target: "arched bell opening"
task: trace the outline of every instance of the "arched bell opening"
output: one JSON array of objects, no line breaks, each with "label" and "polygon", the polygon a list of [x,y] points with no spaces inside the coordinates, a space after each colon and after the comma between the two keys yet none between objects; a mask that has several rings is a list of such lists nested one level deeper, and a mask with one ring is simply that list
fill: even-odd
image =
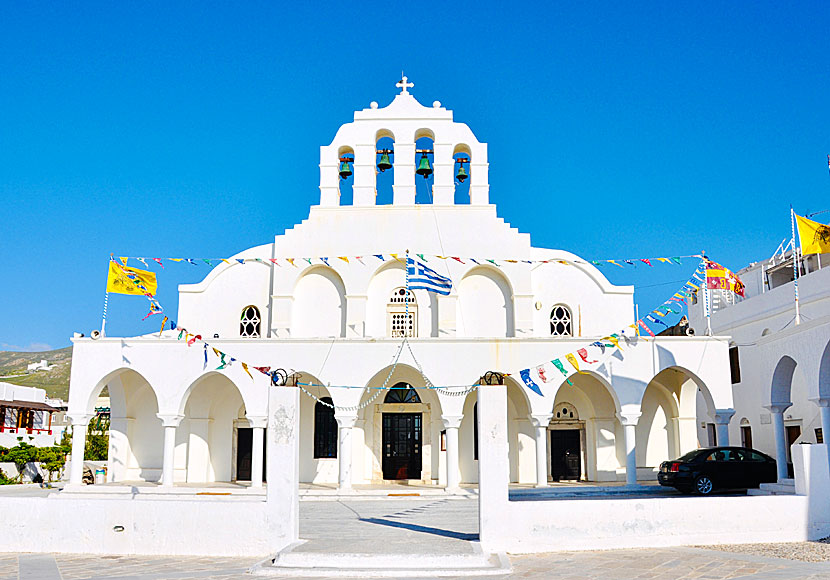
[{"label": "arched bell opening", "polygon": [[376,205],[388,205],[393,203],[393,189],[395,173],[394,167],[395,157],[395,139],[393,134],[387,130],[381,130],[376,133],[375,154],[376,188]]},{"label": "arched bell opening", "polygon": [[431,130],[424,129],[416,131],[415,138],[415,181],[416,185],[415,190],[415,203],[433,203],[434,167],[435,158],[434,155],[434,135]]},{"label": "arched bell opening", "polygon": [[470,184],[472,161],[472,156],[470,148],[464,144],[459,144],[454,148],[453,155],[453,176],[455,189],[454,190],[454,204],[470,204]]},{"label": "arched bell opening", "polygon": [[353,149],[348,146],[339,147],[338,154],[338,169],[339,181],[340,205],[353,205],[354,165],[355,154]]}]

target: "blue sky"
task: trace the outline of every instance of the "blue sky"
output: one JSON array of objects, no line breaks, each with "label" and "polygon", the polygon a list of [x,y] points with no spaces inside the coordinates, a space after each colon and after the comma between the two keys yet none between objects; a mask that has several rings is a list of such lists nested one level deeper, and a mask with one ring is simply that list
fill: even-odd
[{"label": "blue sky", "polygon": [[[415,84],[412,92],[424,105],[439,100],[489,145],[491,197],[502,217],[531,236],[536,246],[565,248],[589,259],[691,254],[703,250],[732,269],[768,257],[789,233],[789,204],[802,213],[830,209],[828,96],[830,92],[830,4],[817,1],[791,4],[702,2],[678,4],[580,3],[576,6],[490,3],[246,3],[237,5],[152,3],[6,4],[0,9],[0,198],[4,212],[0,240],[4,266],[0,315],[0,349],[34,349],[67,346],[73,331],[86,332],[100,325],[108,255],[224,256],[265,242],[308,216],[308,207],[318,202],[318,146],[329,143],[338,127],[375,99],[384,107],[394,97],[402,68]],[[681,267],[604,269],[615,284],[637,284],[641,310],[658,305],[695,267],[690,263]],[[140,298],[118,296],[110,302],[109,335],[129,335],[153,331],[160,321],[140,322],[147,306]],[[176,284],[201,280],[208,268],[183,265],[169,268],[160,277],[160,300],[175,319]]]}]

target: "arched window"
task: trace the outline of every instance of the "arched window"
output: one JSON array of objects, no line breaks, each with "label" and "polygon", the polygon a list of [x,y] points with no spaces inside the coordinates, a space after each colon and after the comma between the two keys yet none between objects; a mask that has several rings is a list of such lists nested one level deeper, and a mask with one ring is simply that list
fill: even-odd
[{"label": "arched window", "polygon": [[337,458],[337,447],[338,427],[335,418],[335,412],[333,408],[328,405],[333,405],[331,397],[324,397],[315,404],[314,429],[314,459],[327,458]]},{"label": "arched window", "polygon": [[255,306],[249,305],[242,310],[240,325],[240,336],[243,337],[256,338],[260,337],[261,318],[259,309]]},{"label": "arched window", "polygon": [[552,336],[573,336],[572,323],[572,317],[571,312],[568,307],[560,304],[553,307],[550,317],[550,327]]},{"label": "arched window", "polygon": [[399,287],[394,290],[387,305],[387,334],[392,338],[417,337],[417,305],[414,294],[403,287]]},{"label": "arched window", "polygon": [[414,388],[407,383],[402,382],[394,385],[385,396],[384,403],[421,403],[420,398]]},{"label": "arched window", "polygon": [[579,420],[579,415],[574,405],[566,402],[556,405],[554,412],[554,420],[572,421]]}]

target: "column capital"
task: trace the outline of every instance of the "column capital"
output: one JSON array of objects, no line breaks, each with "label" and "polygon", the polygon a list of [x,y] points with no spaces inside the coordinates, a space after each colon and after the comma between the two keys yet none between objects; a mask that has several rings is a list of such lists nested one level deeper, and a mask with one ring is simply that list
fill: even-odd
[{"label": "column capital", "polygon": [[163,427],[178,427],[185,416],[181,415],[175,415],[157,414],[157,416],[162,422]]},{"label": "column capital", "polygon": [[546,428],[549,424],[553,416],[552,414],[535,414],[530,416],[531,424],[536,428]]},{"label": "column capital", "polygon": [[623,426],[636,426],[642,414],[641,412],[626,412],[624,413],[617,413],[617,417]]},{"label": "column capital", "polygon": [[773,413],[778,414],[783,414],[784,411],[792,405],[792,403],[775,403],[768,405],[763,406]]},{"label": "column capital", "polygon": [[335,412],[335,419],[337,423],[339,428],[351,428],[355,426],[357,419],[357,415],[341,415]]},{"label": "column capital", "polygon": [[267,416],[248,416],[246,417],[252,428],[263,428],[267,427]]},{"label": "column capital", "polygon": [[830,397],[823,397],[819,397],[813,398],[808,399],[819,407],[830,407]]},{"label": "column capital", "polygon": [[728,424],[732,418],[735,414],[735,409],[716,409],[715,413],[714,418],[716,424]]},{"label": "column capital", "polygon": [[92,418],[96,415],[88,413],[73,413],[71,414],[67,414],[67,416],[70,420],[72,425],[83,426],[87,426]]},{"label": "column capital", "polygon": [[441,418],[445,429],[457,429],[460,427],[463,417],[464,416],[458,415],[442,415]]}]

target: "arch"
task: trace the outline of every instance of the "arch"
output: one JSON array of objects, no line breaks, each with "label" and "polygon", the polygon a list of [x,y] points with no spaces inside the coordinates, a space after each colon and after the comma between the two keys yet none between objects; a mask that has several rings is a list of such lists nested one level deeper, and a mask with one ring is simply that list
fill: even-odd
[{"label": "arch", "polygon": [[818,393],[820,398],[830,398],[830,340],[824,350],[821,356],[819,366],[819,370]]},{"label": "arch", "polygon": [[346,319],[346,297],[345,286],[339,274],[332,268],[321,265],[317,265],[307,270],[299,277],[294,285],[291,322],[292,336],[297,337],[345,337]]},{"label": "arch", "polygon": [[387,337],[387,314],[390,295],[394,289],[404,286],[406,277],[404,266],[396,260],[387,260],[379,264],[370,278],[367,287],[367,296],[365,322],[365,332],[368,337]]},{"label": "arch", "polygon": [[341,159],[351,157],[351,170],[354,171],[354,162],[356,158],[354,150],[351,146],[344,145],[338,148],[337,163],[337,177],[338,189],[340,197],[340,205],[353,205],[354,197],[353,198],[354,175],[344,179],[339,176],[339,170],[342,162]]},{"label": "arch", "polygon": [[637,448],[637,465],[656,468],[663,462],[679,456],[680,452],[678,425],[679,413],[679,406],[671,391],[655,379],[651,380],[644,391],[640,405],[641,415],[636,426]]},{"label": "arch", "polygon": [[791,395],[793,375],[797,366],[795,360],[785,354],[778,362],[773,372],[770,394],[770,401],[772,405],[784,405],[788,406],[792,405]]},{"label": "arch", "polygon": [[429,139],[435,142],[435,133],[431,129],[427,128],[419,128],[414,132],[413,136],[413,140],[416,142],[421,139]]},{"label": "arch", "polygon": [[161,476],[163,445],[163,427],[157,415],[159,411],[158,396],[150,382],[139,372],[127,367],[121,367],[106,374],[96,385],[90,394],[86,411],[92,412],[96,400],[103,388],[107,387],[110,397],[111,416],[108,451],[109,471],[107,476],[109,481],[158,481]]},{"label": "arch", "polygon": [[[625,447],[623,441],[622,429],[618,419],[619,405],[616,394],[604,378],[594,373],[582,372],[570,376],[571,386],[564,380],[559,386],[549,408],[555,419],[550,428],[580,430],[580,448],[581,474],[582,478],[593,481],[615,481],[618,467],[625,465]],[[557,424],[555,414],[556,409],[565,403],[572,405],[576,410],[577,418],[560,418]],[[555,451],[551,446],[550,452],[553,459]]]},{"label": "arch", "polygon": [[453,152],[453,156],[460,154],[465,154],[469,157],[472,157],[472,152],[470,146],[465,143],[459,143],[454,146]]},{"label": "arch", "polygon": [[390,403],[421,404],[421,399],[418,395],[416,390],[410,385],[404,382],[399,382],[387,390],[384,400],[384,404]]},{"label": "arch", "polygon": [[[375,161],[375,192],[376,196],[375,201],[376,205],[388,205],[393,203],[394,199],[393,187],[395,182],[396,141],[394,133],[390,130],[386,129],[381,129],[376,132],[374,144],[375,148],[375,154],[373,158]],[[376,152],[388,149],[392,168],[381,172],[377,166],[381,156]]]},{"label": "arch", "polygon": [[218,371],[211,371],[201,375],[187,388],[181,402],[181,413],[184,417],[176,432],[176,459],[174,467],[174,480],[198,483],[220,481],[231,481],[235,479],[237,430],[248,427],[245,411],[246,407],[242,392],[226,374]]},{"label": "arch", "polygon": [[383,128],[377,130],[375,134],[375,145],[380,140],[384,138],[390,138],[394,143],[395,139],[394,132],[389,129]]},{"label": "arch", "polygon": [[257,338],[261,337],[261,331],[262,317],[260,313],[260,309],[254,305],[247,305],[242,310],[240,320],[240,337],[247,338]]},{"label": "arch", "polygon": [[714,418],[716,411],[716,405],[707,385],[697,374],[682,366],[672,365],[661,370],[652,380],[658,382],[664,387],[669,390],[677,401],[680,415],[684,417],[697,414],[690,410],[695,408],[695,402],[698,392],[702,397],[708,414]]},{"label": "arch", "polygon": [[515,324],[513,302],[513,290],[509,280],[501,272],[486,266],[478,266],[468,271],[458,284],[458,313],[459,327],[464,329],[459,335],[469,337],[497,337],[502,336],[511,337],[515,335]]},{"label": "arch", "polygon": [[[456,205],[471,203],[470,190],[472,179],[472,155],[469,147],[465,144],[459,144],[455,146],[452,156],[453,166],[452,178],[454,185],[454,195],[453,200]],[[462,168],[465,176],[464,178],[458,178]]]}]

